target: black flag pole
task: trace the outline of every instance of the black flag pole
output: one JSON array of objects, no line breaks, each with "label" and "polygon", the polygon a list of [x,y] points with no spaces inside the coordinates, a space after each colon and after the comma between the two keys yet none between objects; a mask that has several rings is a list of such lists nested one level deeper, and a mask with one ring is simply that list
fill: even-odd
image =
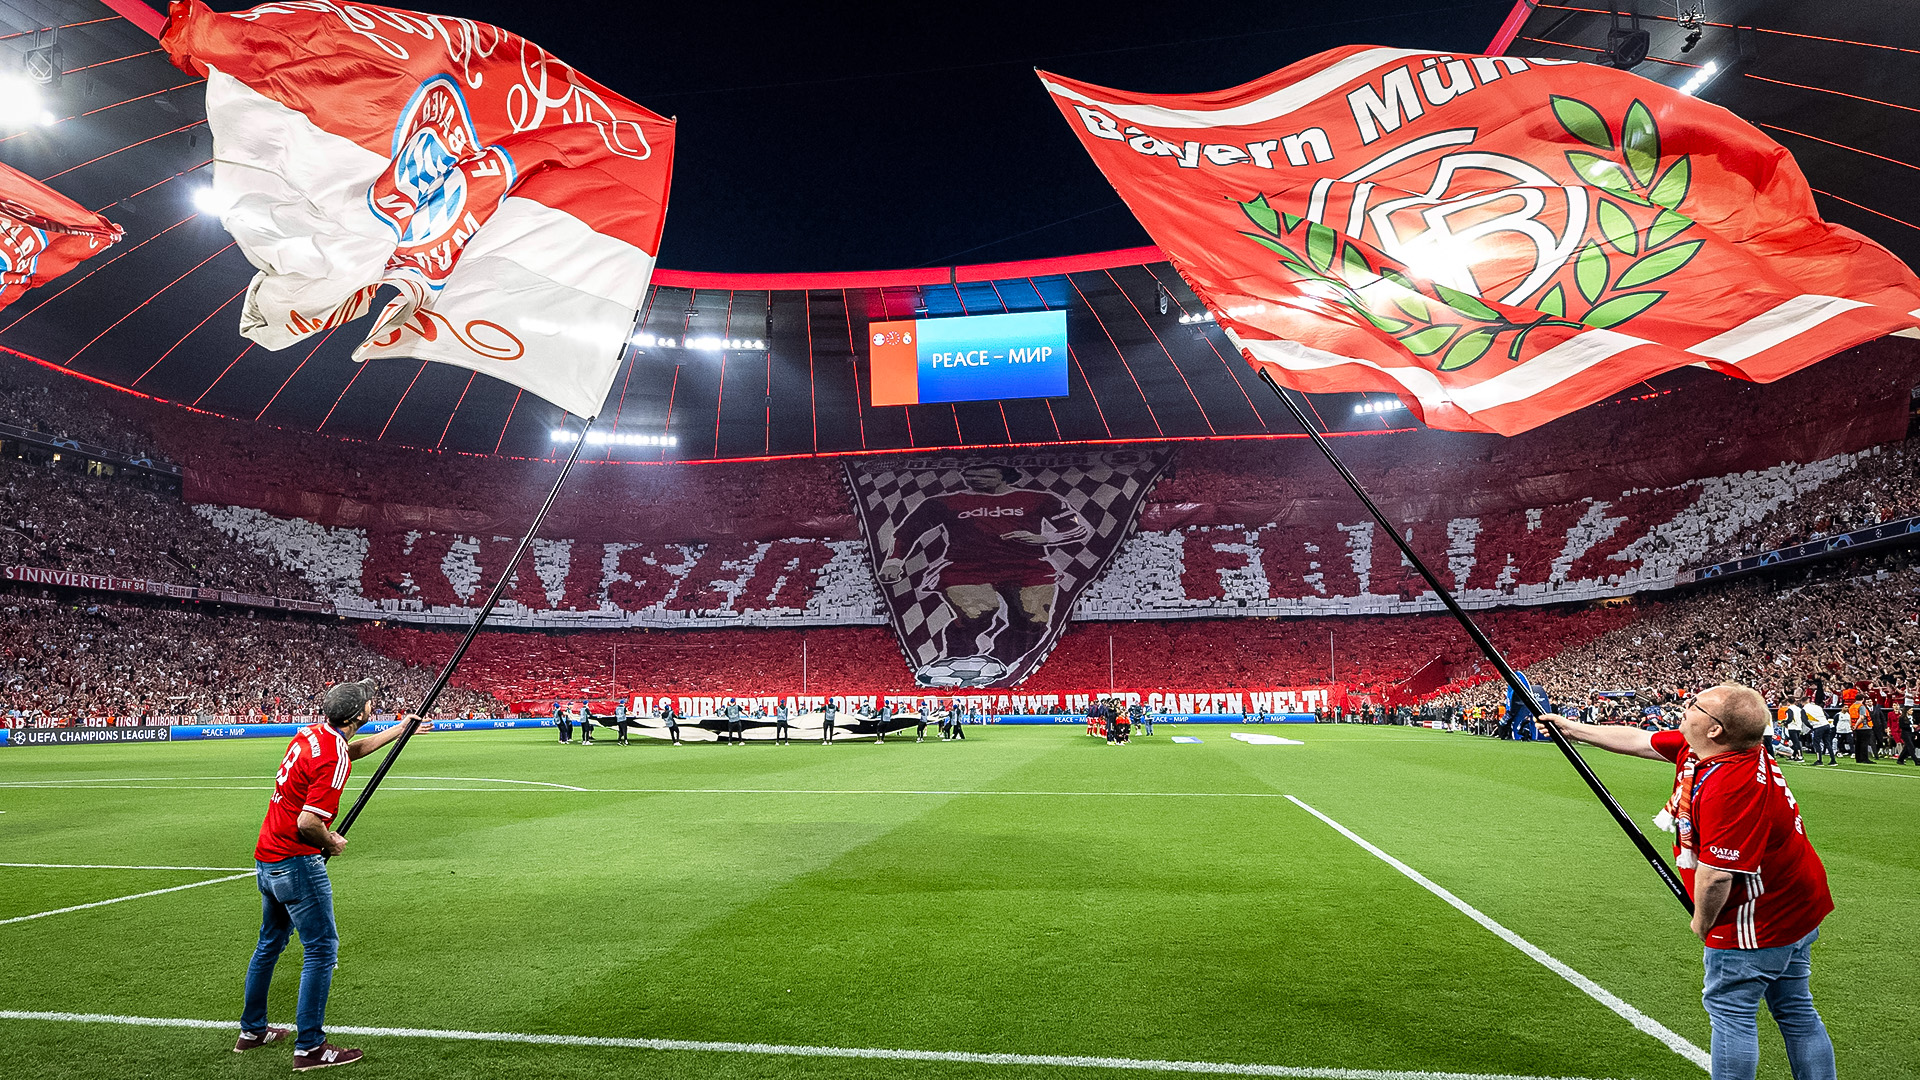
[{"label": "black flag pole", "polygon": [[[558,475],[552,488],[460,643],[415,713],[425,718],[449,682],[450,678],[494,609],[553,505],[570,470],[584,446],[593,418],[586,418],[576,442]],[[403,750],[415,731],[409,724],[395,742],[335,830],[344,836],[366,805]]]},{"label": "black flag pole", "polygon": [[[1299,405],[1289,396],[1264,366],[1259,375],[1268,384],[1368,511],[1470,636],[1481,652],[1494,666],[1519,700],[1531,708],[1536,716],[1546,712],[1528,686],[1522,682],[1508,662],[1395,527],[1386,518],[1321,433],[1309,421]],[[1549,736],[1679,902],[1691,915],[1694,906],[1685,886],[1581,756],[1555,725],[1545,724]]]}]

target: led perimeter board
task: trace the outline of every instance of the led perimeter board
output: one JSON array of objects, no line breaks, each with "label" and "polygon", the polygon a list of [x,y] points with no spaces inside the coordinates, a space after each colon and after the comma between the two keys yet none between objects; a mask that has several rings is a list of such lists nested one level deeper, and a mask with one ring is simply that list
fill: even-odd
[{"label": "led perimeter board", "polygon": [[1068,394],[1066,311],[1037,312],[871,323],[868,338],[871,348],[871,403],[875,406],[1063,396]]}]

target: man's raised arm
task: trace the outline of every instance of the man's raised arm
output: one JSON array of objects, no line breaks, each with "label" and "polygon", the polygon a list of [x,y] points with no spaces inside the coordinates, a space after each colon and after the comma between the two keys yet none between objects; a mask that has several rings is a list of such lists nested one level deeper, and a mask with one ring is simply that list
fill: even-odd
[{"label": "man's raised arm", "polygon": [[1653,747],[1650,734],[1638,727],[1588,724],[1557,714],[1546,714],[1539,718],[1544,722],[1552,723],[1569,739],[1595,746],[1614,753],[1663,761],[1668,760]]}]

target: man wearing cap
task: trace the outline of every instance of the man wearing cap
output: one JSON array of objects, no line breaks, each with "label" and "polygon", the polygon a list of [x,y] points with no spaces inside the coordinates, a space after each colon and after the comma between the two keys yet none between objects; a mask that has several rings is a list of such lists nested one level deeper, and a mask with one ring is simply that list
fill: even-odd
[{"label": "man wearing cap", "polygon": [[362,1058],[361,1050],[337,1047],[326,1040],[322,1023],[338,947],[331,888],[323,856],[341,855],[348,840],[331,828],[352,761],[397,740],[408,726],[431,728],[413,714],[374,736],[348,741],[373,715],[377,686],[371,679],[330,686],[322,703],[325,721],[301,729],[290,743],[280,768],[255,850],[257,884],[262,895],[263,915],[257,946],[246,974],[241,1034],[233,1049],[239,1053],[285,1039],[292,1031],[267,1024],[267,998],[274,967],[291,934],[298,932],[304,953],[296,1016],[297,1026],[293,1064],[295,1071],[350,1064]]}]

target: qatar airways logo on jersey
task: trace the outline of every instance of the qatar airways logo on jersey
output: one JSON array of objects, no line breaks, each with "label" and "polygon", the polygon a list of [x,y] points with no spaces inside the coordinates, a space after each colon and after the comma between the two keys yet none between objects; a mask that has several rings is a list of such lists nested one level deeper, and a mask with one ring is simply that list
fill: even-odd
[{"label": "qatar airways logo on jersey", "polygon": [[1736,861],[1741,857],[1741,851],[1737,849],[1729,849],[1714,845],[1709,845],[1708,851],[1717,858]]},{"label": "qatar airways logo on jersey", "polygon": [[470,238],[503,200],[517,176],[511,157],[497,145],[481,145],[465,98],[453,78],[441,75],[426,79],[415,91],[396,124],[390,164],[368,189],[368,204],[373,213],[393,230],[397,245],[389,267],[414,271],[432,288],[438,288]]},{"label": "qatar airways logo on jersey", "polygon": [[1008,507],[981,507],[975,509],[963,511],[957,514],[959,519],[978,518],[1023,517],[1025,512],[1020,508]]},{"label": "qatar airways logo on jersey", "polygon": [[49,247],[48,233],[37,228],[0,217],[0,284],[29,284],[37,268],[38,257]]}]

